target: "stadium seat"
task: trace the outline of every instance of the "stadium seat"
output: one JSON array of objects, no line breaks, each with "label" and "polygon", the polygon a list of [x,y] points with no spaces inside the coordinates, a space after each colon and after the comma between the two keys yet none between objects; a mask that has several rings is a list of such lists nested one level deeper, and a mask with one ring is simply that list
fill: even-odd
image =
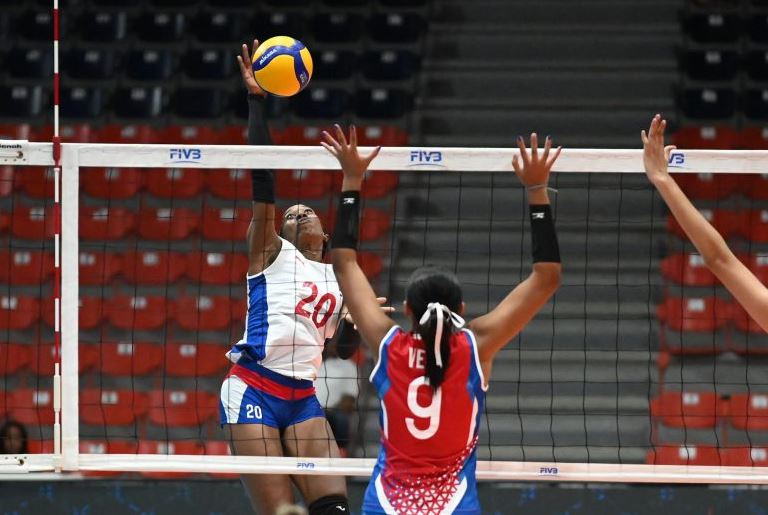
[{"label": "stadium seat", "polygon": [[678,298],[668,297],[657,309],[657,315],[661,323],[660,337],[662,349],[674,354],[711,354],[721,352],[726,344],[724,329],[730,318],[730,308],[725,300],[715,297],[691,298]]},{"label": "stadium seat", "polygon": [[363,74],[366,79],[375,81],[380,80],[403,80],[412,78],[417,73],[419,66],[419,59],[415,53],[408,51],[384,50],[380,51],[369,51],[365,53],[362,59],[362,68]]},{"label": "stadium seat", "polygon": [[646,463],[657,465],[689,465],[712,466],[718,466],[722,464],[722,460],[719,453],[719,449],[710,445],[692,445],[662,444],[654,446],[652,450],[648,451],[646,458]]},{"label": "stadium seat", "polygon": [[79,258],[79,281],[81,286],[97,286],[109,284],[115,276],[121,273],[121,263],[120,256],[115,253],[107,252],[102,252],[80,251]]},{"label": "stadium seat", "polygon": [[109,124],[104,126],[95,133],[94,137],[94,141],[100,143],[125,143],[129,144],[146,143],[151,143],[155,142],[157,138],[154,128],[148,125],[139,125]]},{"label": "stadium seat", "polygon": [[174,308],[175,320],[182,329],[189,331],[214,331],[228,328],[232,320],[232,309],[230,297],[222,296],[180,296],[175,299]]},{"label": "stadium seat", "polygon": [[[63,124],[60,126],[59,133],[62,142],[71,142],[84,143],[92,141],[92,126],[87,122],[83,123],[71,124]],[[52,141],[54,129],[52,125],[45,125],[34,131],[33,140],[48,142]]]},{"label": "stadium seat", "polygon": [[32,297],[17,295],[4,295],[0,297],[0,330],[22,330],[27,329],[37,322],[40,316],[40,303],[36,298]]},{"label": "stadium seat", "polygon": [[768,354],[768,335],[744,309],[736,300],[731,305],[731,315],[733,326],[729,336],[728,349],[739,354],[750,355],[761,355]]},{"label": "stadium seat", "polygon": [[762,252],[758,252],[744,257],[742,261],[746,263],[748,267],[763,284],[768,284],[768,253]]},{"label": "stadium seat", "polygon": [[686,34],[695,41],[702,43],[729,43],[736,42],[742,33],[742,21],[739,15],[735,13],[689,13],[684,16],[683,24]]},{"label": "stadium seat", "polygon": [[80,168],[81,187],[89,196],[101,199],[112,200],[124,200],[132,198],[142,189],[145,172],[135,168]]},{"label": "stadium seat", "polygon": [[[81,454],[136,454],[138,447],[137,442],[133,440],[116,440],[111,438],[108,440],[80,440],[79,449]],[[121,471],[91,471],[81,470],[80,474],[89,477],[116,477],[125,473]]]},{"label": "stadium seat", "polygon": [[333,191],[334,181],[334,172],[321,170],[280,170],[275,172],[275,190],[276,196],[287,201],[299,203],[318,199],[322,198]]},{"label": "stadium seat", "polygon": [[241,41],[240,37],[244,34],[244,29],[243,25],[247,20],[237,12],[217,11],[202,11],[191,21],[193,29],[191,33],[199,40],[208,43],[235,43]]},{"label": "stadium seat", "polygon": [[126,39],[128,24],[128,18],[127,13],[123,11],[103,10],[98,10],[94,11],[85,11],[81,16],[79,20],[79,35],[85,42],[100,43],[116,43]]},{"label": "stadium seat", "polygon": [[80,208],[79,237],[85,240],[121,240],[133,233],[135,224],[135,217],[134,213],[124,208],[118,207],[91,207],[85,206]]},{"label": "stadium seat", "polygon": [[740,147],[746,149],[757,149],[768,150],[768,127],[745,127],[740,134]]},{"label": "stadium seat", "polygon": [[368,170],[365,174],[361,194],[363,198],[377,199],[385,197],[395,190],[399,182],[398,174],[394,172],[380,171],[372,171]]},{"label": "stadium seat", "polygon": [[[715,209],[700,209],[701,214],[707,219],[724,238],[728,238],[735,232],[745,223],[744,214],[725,210]],[[670,215],[667,220],[667,227],[670,232],[679,238],[683,239],[687,239],[687,235],[674,217]]]},{"label": "stadium seat", "polygon": [[215,144],[219,143],[220,134],[217,130],[210,126],[204,125],[170,125],[158,132],[158,137],[161,142],[169,144],[182,144],[186,145],[205,144]]},{"label": "stadium seat", "polygon": [[252,218],[252,208],[242,208],[205,208],[203,216],[201,233],[205,239],[214,240],[244,240],[248,227]]},{"label": "stadium seat", "polygon": [[43,167],[31,166],[20,169],[16,175],[17,180],[22,191],[31,197],[42,199],[49,199],[53,200],[54,192],[54,183],[55,177],[53,167]]},{"label": "stadium seat", "polygon": [[133,390],[125,389],[120,390],[116,389],[86,388],[79,391],[79,410],[81,423],[103,427],[108,425],[113,426],[121,426],[132,425],[147,412],[147,394]]},{"label": "stadium seat", "polygon": [[691,119],[726,119],[731,117],[736,113],[737,98],[735,90],[727,88],[718,88],[710,87],[704,88],[688,87],[683,90],[680,95],[680,106],[684,114]]},{"label": "stadium seat", "polygon": [[212,119],[221,117],[224,111],[226,104],[226,99],[224,94],[221,90],[209,87],[188,87],[182,86],[175,89],[174,104],[174,113],[177,117],[187,119]]},{"label": "stadium seat", "polygon": [[151,285],[165,285],[175,283],[184,275],[186,267],[186,259],[184,255],[178,252],[143,250],[145,251],[130,251],[123,254],[123,264],[122,271],[127,281],[132,284]]},{"label": "stadium seat", "polygon": [[744,58],[745,68],[750,78],[755,81],[764,81],[768,80],[768,47],[748,50]]},{"label": "stadium seat", "polygon": [[719,81],[731,80],[735,78],[739,70],[740,61],[738,52],[734,50],[727,50],[710,49],[706,50],[686,50],[680,57],[682,66],[689,78],[696,80]]},{"label": "stadium seat", "polygon": [[[57,352],[54,344],[38,343],[32,346],[29,365],[30,370],[35,374],[39,376],[52,376],[54,372],[54,366],[56,362],[60,362],[60,354]],[[78,347],[78,372],[82,374],[89,371],[94,368],[98,358],[98,350],[95,345],[87,344],[80,344]]]},{"label": "stadium seat", "polygon": [[319,144],[323,139],[322,132],[327,131],[332,133],[333,128],[329,126],[328,127],[307,125],[301,126],[287,126],[280,136],[279,144],[287,145],[306,146],[314,146]]},{"label": "stadium seat", "polygon": [[702,174],[675,174],[675,180],[688,197],[692,199],[703,200],[722,200],[738,192],[747,176],[734,174],[714,174],[704,173]]},{"label": "stadium seat", "polygon": [[671,137],[672,143],[682,149],[696,149],[700,148],[709,149],[734,149],[738,135],[737,131],[728,126],[715,126],[707,125],[701,126],[697,125],[695,126],[685,126],[678,129]]},{"label": "stadium seat", "polygon": [[[251,30],[247,34],[303,34],[307,33],[306,26],[306,21],[302,15],[296,12],[291,12],[272,10],[260,12],[251,20],[245,26]],[[248,41],[244,39],[239,41]]]},{"label": "stadium seat", "polygon": [[32,426],[51,426],[54,422],[53,399],[53,391],[49,389],[18,388],[12,391],[6,392],[7,400],[7,409],[11,417],[23,425]]},{"label": "stadium seat", "polygon": [[167,375],[173,377],[221,377],[230,364],[225,355],[226,348],[219,343],[170,343],[166,345],[164,370]]},{"label": "stadium seat", "polygon": [[20,14],[14,21],[13,24],[16,32],[19,37],[26,40],[35,41],[47,42],[51,40],[53,32],[53,19],[51,9],[46,10],[29,10]]},{"label": "stadium seat", "polygon": [[0,139],[32,140],[33,131],[31,125],[27,123],[11,123],[9,124],[0,124]]},{"label": "stadium seat", "polygon": [[[219,144],[228,145],[242,145],[247,143],[247,126],[242,124],[224,126],[222,129],[217,131],[219,135],[218,142]],[[276,132],[273,127],[269,130],[273,135],[273,141],[277,144],[278,137],[275,136]]]},{"label": "stadium seat", "polygon": [[705,264],[703,258],[698,254],[675,254],[669,256],[662,260],[660,266],[662,273],[666,280],[685,286],[696,286],[700,287],[709,286],[714,286],[720,283]]},{"label": "stadium seat", "polygon": [[147,375],[159,369],[163,361],[164,347],[153,343],[139,342],[108,342],[100,344],[99,368],[102,373],[109,376],[137,377]]},{"label": "stadium seat", "polygon": [[768,15],[764,12],[758,12],[751,15],[747,21],[747,25],[750,38],[753,42],[760,43],[768,43]]},{"label": "stadium seat", "polygon": [[[100,325],[103,317],[102,297],[92,296],[81,296],[79,300],[79,326],[80,330],[87,330],[94,329]],[[50,327],[54,327],[54,298],[48,297],[43,300],[42,320]]]},{"label": "stadium seat", "polygon": [[[188,51],[185,55],[183,61],[183,66],[184,72],[190,79],[197,80],[221,80],[230,78],[235,72],[234,67],[234,60],[231,56],[231,52],[226,51],[222,49],[207,49],[193,49]],[[211,92],[211,88],[206,88],[206,91]]]},{"label": "stadium seat", "polygon": [[296,115],[300,117],[309,119],[324,118],[336,119],[342,116],[347,106],[347,94],[344,90],[332,88],[314,87],[303,94],[296,97],[294,101],[294,110]]},{"label": "stadium seat", "polygon": [[165,325],[169,307],[166,297],[158,296],[142,296],[114,295],[106,301],[106,315],[111,325],[119,329],[128,330],[146,330],[157,329]]},{"label": "stadium seat", "polygon": [[752,210],[747,213],[746,223],[739,227],[739,233],[745,238],[755,243],[768,243],[768,209],[764,209],[760,210]]},{"label": "stadium seat", "polygon": [[313,78],[317,80],[346,80],[352,78],[357,69],[357,56],[354,51],[346,50],[327,49],[313,55],[313,58],[317,64],[313,72]]},{"label": "stadium seat", "polygon": [[362,146],[404,146],[408,144],[408,134],[400,128],[394,126],[369,125],[357,128],[358,136],[358,144]]},{"label": "stadium seat", "polygon": [[53,75],[53,54],[51,48],[41,47],[18,47],[10,49],[6,56],[4,69],[6,69],[10,77],[18,79],[30,79],[51,80]]},{"label": "stadium seat", "polygon": [[163,90],[160,86],[144,87],[135,86],[118,88],[113,96],[113,109],[116,116],[126,119],[140,119],[145,120],[159,117],[163,113],[165,105],[165,99]]},{"label": "stadium seat", "polygon": [[763,447],[734,447],[721,449],[721,453],[723,461],[723,465],[728,466],[755,467],[764,467],[768,466],[768,449]]},{"label": "stadium seat", "polygon": [[218,395],[211,393],[198,391],[170,390],[150,391],[148,418],[152,423],[165,427],[197,427],[215,417],[219,409],[219,400]]},{"label": "stadium seat", "polygon": [[651,414],[663,424],[670,427],[681,427],[691,429],[713,428],[717,424],[718,416],[721,412],[719,396],[713,392],[688,392],[666,391],[651,401]]},{"label": "stadium seat", "polygon": [[62,70],[71,78],[81,80],[105,80],[114,79],[117,61],[115,52],[109,49],[93,47],[73,48],[64,54]]},{"label": "stadium seat", "polygon": [[205,284],[218,285],[239,284],[243,283],[249,266],[247,256],[243,253],[192,252],[187,255],[186,275],[193,281]]},{"label": "stadium seat", "polygon": [[218,198],[230,200],[250,200],[252,197],[252,191],[250,171],[241,169],[225,169],[221,170],[206,170],[205,174],[205,182],[207,191]]},{"label": "stadium seat", "polygon": [[412,107],[412,98],[405,90],[395,89],[375,88],[377,89],[362,89],[357,91],[355,99],[355,114],[361,118],[389,119],[402,117]]},{"label": "stadium seat", "polygon": [[40,240],[45,239],[52,239],[54,234],[54,220],[52,208],[34,207],[28,207],[20,205],[15,205],[11,215],[10,227],[11,233],[15,238]]},{"label": "stadium seat", "polygon": [[14,285],[23,285],[36,286],[41,285],[49,280],[53,273],[54,269],[53,252],[18,250],[4,250],[0,252],[0,283]]},{"label": "stadium seat", "polygon": [[[7,197],[14,191],[14,180],[15,172],[19,168],[9,165],[4,166],[0,166],[0,197]],[[7,214],[0,213],[0,232],[4,232],[9,222]],[[2,139],[1,135],[0,139]]]},{"label": "stadium seat", "polygon": [[46,103],[45,96],[42,87],[35,85],[25,85],[21,84],[9,85],[7,83],[0,87],[0,117],[5,117],[31,119],[40,115]]},{"label": "stadium seat", "polygon": [[93,120],[98,118],[102,115],[105,102],[103,87],[64,87],[61,91],[60,102],[61,116],[68,119],[87,120]]},{"label": "stadium seat", "polygon": [[28,446],[30,454],[53,454],[54,450],[54,440],[46,440],[30,439],[28,442]]},{"label": "stadium seat", "polygon": [[764,431],[768,430],[768,395],[761,393],[737,393],[731,395],[727,405],[730,422],[735,428],[750,431]]},{"label": "stadium seat", "polygon": [[139,39],[146,42],[161,43],[180,42],[185,35],[185,18],[182,13],[170,11],[164,12],[160,12],[153,10],[148,10],[141,13],[136,20],[134,26],[135,32]]},{"label": "stadium seat", "polygon": [[[140,440],[138,446],[138,454],[179,455],[202,455],[204,452],[203,446],[199,443],[195,441],[170,441]],[[180,472],[140,472],[143,477],[154,479],[180,479],[189,477],[193,475],[192,473]]]},{"label": "stadium seat", "polygon": [[161,81],[169,79],[174,72],[174,62],[173,55],[170,51],[165,49],[145,48],[140,48],[129,51],[125,60],[125,74],[127,78],[142,81]]},{"label": "stadium seat", "polygon": [[750,88],[745,91],[743,99],[744,105],[744,112],[747,118],[755,120],[768,120],[768,87],[761,88]]},{"label": "stadium seat", "polygon": [[357,257],[359,265],[365,274],[369,279],[373,279],[377,278],[384,268],[382,259],[378,254],[371,252],[360,252]]},{"label": "stadium seat", "polygon": [[[31,357],[32,345],[27,344],[9,343],[0,343],[0,371],[7,377],[25,368],[29,365]],[[0,409],[0,418],[3,417],[2,409]],[[0,401],[3,409],[4,403]]]},{"label": "stadium seat", "polygon": [[181,207],[183,208],[142,208],[139,214],[138,233],[142,238],[159,241],[178,240],[183,240],[187,238],[195,231],[199,224],[199,216],[195,210]]},{"label": "stadium seat", "polygon": [[368,35],[374,41],[386,43],[416,43],[419,39],[425,28],[425,20],[419,15],[415,13],[379,13],[372,16],[368,22]]},{"label": "stadium seat", "polygon": [[203,185],[203,179],[204,171],[196,169],[184,168],[165,168],[163,169],[151,169],[146,172],[146,188],[149,193],[160,198],[177,199],[183,199],[197,197],[201,192]]}]

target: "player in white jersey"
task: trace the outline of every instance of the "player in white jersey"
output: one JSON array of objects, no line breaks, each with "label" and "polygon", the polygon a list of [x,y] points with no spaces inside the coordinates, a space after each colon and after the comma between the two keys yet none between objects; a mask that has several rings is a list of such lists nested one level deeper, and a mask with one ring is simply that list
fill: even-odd
[{"label": "player in white jersey", "polygon": [[[244,335],[227,354],[233,365],[221,388],[221,422],[227,432],[236,455],[277,456],[339,457],[339,450],[315,393],[313,383],[321,363],[322,350],[327,339],[334,336],[342,307],[342,299],[331,265],[321,263],[328,238],[317,215],[310,207],[300,204],[288,208],[283,216],[279,235],[275,228],[274,183],[271,170],[254,170],[252,174],[253,194],[253,215],[247,234],[249,261],[247,280],[247,314]],[[293,502],[292,478],[308,505],[310,515],[349,514],[344,476],[299,475],[295,476],[259,474],[242,476],[256,513],[272,515],[281,505]],[[247,64],[251,62],[247,46],[243,44],[242,53],[238,58],[244,82],[249,92],[248,144],[269,145],[271,141],[263,107],[264,92],[259,88]],[[343,356],[352,330],[348,323],[338,336],[339,354]]]}]

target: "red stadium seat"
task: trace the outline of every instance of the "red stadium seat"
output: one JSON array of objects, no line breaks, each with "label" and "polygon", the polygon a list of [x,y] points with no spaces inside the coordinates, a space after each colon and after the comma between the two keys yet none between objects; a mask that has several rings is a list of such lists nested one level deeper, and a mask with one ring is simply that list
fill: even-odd
[{"label": "red stadium seat", "polygon": [[[80,440],[79,447],[81,454],[136,454],[138,447],[137,442],[130,440],[117,440],[111,439],[107,441],[99,440]],[[123,474],[125,472],[119,471],[87,471],[81,470],[80,473],[89,477],[115,477]]]},{"label": "red stadium seat", "polygon": [[80,174],[82,188],[88,195],[96,198],[112,200],[121,200],[133,198],[142,188],[145,173],[136,168],[80,168]]},{"label": "red stadium seat", "polygon": [[0,197],[7,197],[13,192],[14,188],[15,169],[19,168],[8,165],[6,166],[0,166]]},{"label": "red stadium seat", "polygon": [[132,377],[148,375],[158,369],[162,364],[164,351],[163,346],[157,344],[141,342],[136,343],[122,342],[112,342],[100,344],[99,368],[104,375]]},{"label": "red stadium seat", "polygon": [[168,376],[179,377],[221,376],[230,363],[224,355],[226,347],[216,343],[170,343],[166,345],[165,360],[165,371]]},{"label": "red stadium seat", "polygon": [[[735,212],[717,209],[700,209],[701,214],[707,219],[724,238],[727,238],[745,224],[744,217],[744,213]],[[669,214],[667,225],[668,230],[678,237],[687,240],[687,236],[675,218]]]},{"label": "red stadium seat", "polygon": [[115,295],[106,302],[106,314],[110,324],[119,329],[130,330],[146,330],[157,329],[163,326],[166,321],[168,305],[166,297],[158,296],[141,296]]},{"label": "red stadium seat", "polygon": [[22,424],[30,426],[48,426],[52,425],[54,421],[53,400],[53,392],[49,389],[41,389],[19,388],[6,393],[7,397],[7,410],[11,417]]},{"label": "red stadium seat", "polygon": [[672,137],[672,143],[682,149],[736,149],[738,142],[738,133],[732,128],[723,126],[719,127],[709,126],[703,127],[685,127],[680,129]]},{"label": "red stadium seat", "polygon": [[252,208],[206,208],[203,215],[202,230],[202,234],[205,239],[216,240],[244,240],[252,217]]},{"label": "red stadium seat", "polygon": [[686,174],[674,174],[675,180],[684,192],[692,199],[709,200],[719,200],[727,198],[737,192],[741,189],[741,183],[745,181],[748,176],[731,174]]},{"label": "red stadium seat", "polygon": [[151,169],[146,172],[146,187],[148,192],[155,196],[163,198],[192,198],[198,196],[202,190],[203,184],[203,170],[184,168],[168,168],[166,169]]},{"label": "red stadium seat", "polygon": [[684,427],[690,429],[711,428],[716,426],[719,409],[719,396],[713,392],[686,392],[666,391],[651,401],[651,414],[666,426],[675,427]]},{"label": "red stadium seat", "polygon": [[192,252],[188,255],[186,269],[187,277],[196,282],[217,285],[238,284],[244,281],[249,265],[246,255],[239,253]]},{"label": "red stadium seat", "polygon": [[363,210],[360,225],[360,239],[363,241],[372,241],[380,238],[387,234],[391,226],[392,213],[381,210],[369,208]]},{"label": "red stadium seat", "polygon": [[34,207],[28,207],[19,205],[15,205],[11,217],[10,226],[12,235],[17,238],[38,240],[45,239],[52,239],[54,235],[54,218],[52,208]]},{"label": "red stadium seat", "polygon": [[196,427],[212,419],[218,413],[219,405],[218,395],[206,392],[177,390],[166,390],[162,391],[151,391],[149,399],[149,407],[148,418],[151,423],[164,427]]},{"label": "red stadium seat", "polygon": [[26,194],[31,197],[43,199],[53,199],[54,196],[55,180],[54,168],[50,167],[43,167],[31,166],[20,169],[16,174],[16,178],[19,184],[20,189]]},{"label": "red stadium seat", "polygon": [[54,451],[54,440],[38,440],[29,440],[28,444],[29,454],[52,454]]},{"label": "red stadium seat", "polygon": [[768,284],[768,253],[756,253],[749,256],[744,260],[748,267],[763,284]]},{"label": "red stadium seat", "polygon": [[[93,297],[89,296],[79,298],[79,329],[86,330],[97,328],[101,323],[104,317],[102,302],[102,297],[98,296]],[[53,297],[46,297],[42,302],[42,310],[41,319],[50,327],[55,327],[54,310],[54,301]]]},{"label": "red stadium seat", "polygon": [[163,241],[172,240],[182,240],[187,238],[195,231],[199,224],[199,215],[191,208],[143,208],[139,214],[138,233],[141,237],[146,239]]},{"label": "red stadium seat", "polygon": [[[40,376],[51,376],[54,372],[54,364],[60,361],[60,356],[56,351],[55,345],[40,343],[32,346],[30,361],[30,367],[31,371]],[[97,346],[90,344],[80,344],[78,348],[78,369],[79,373],[84,373],[94,368],[98,359],[98,350]]]},{"label": "red stadium seat", "polygon": [[0,139],[27,140],[32,141],[33,130],[29,124],[23,123],[16,123],[12,124],[0,124]]},{"label": "red stadium seat", "polygon": [[739,429],[750,431],[764,431],[768,430],[768,395],[759,393],[739,393],[731,395],[727,404],[730,421],[733,426]]},{"label": "red stadium seat", "polygon": [[80,251],[79,258],[79,280],[81,286],[95,286],[109,284],[115,276],[121,272],[121,261],[120,256],[115,253],[107,252],[102,252]]},{"label": "red stadium seat", "polygon": [[220,135],[218,130],[208,125],[173,125],[160,130],[158,135],[161,143],[170,144],[181,144],[185,145],[202,144],[219,144]]},{"label": "red stadium seat", "polygon": [[[204,447],[206,455],[221,456],[232,456],[231,448],[228,442],[224,441],[206,441]],[[208,473],[212,477],[223,479],[237,479],[240,475],[227,473]]]},{"label": "red stadium seat", "polygon": [[81,239],[90,240],[121,240],[133,232],[135,224],[135,217],[134,213],[124,208],[118,207],[84,207],[80,209],[79,235]]},{"label": "red stadium seat", "polygon": [[768,448],[762,447],[734,447],[732,448],[725,448],[720,450],[723,460],[723,465],[728,466],[757,467],[764,467],[768,466]]},{"label": "red stadium seat", "polygon": [[400,128],[393,126],[385,126],[371,125],[357,128],[358,140],[358,145],[363,146],[405,146],[408,142],[408,134]]},{"label": "red stadium seat", "polygon": [[703,258],[698,254],[674,254],[663,259],[660,266],[663,275],[668,281],[687,286],[713,286],[719,284],[718,280],[705,264]]},{"label": "red stadium seat", "polygon": [[123,143],[127,144],[154,143],[158,143],[158,137],[155,131],[151,126],[145,125],[106,125],[95,133],[94,140],[99,143]]},{"label": "red stadium seat", "polygon": [[763,150],[768,149],[768,127],[748,127],[743,129],[740,135],[740,148],[756,150]]},{"label": "red stadium seat", "polygon": [[387,196],[396,189],[399,181],[397,172],[379,171],[369,171],[365,172],[361,195],[365,198],[381,198]]},{"label": "red stadium seat", "polygon": [[717,466],[721,465],[722,461],[719,453],[719,449],[710,445],[686,445],[670,444],[666,445],[662,444],[649,451],[646,457],[646,463],[658,465],[686,465]]},{"label": "red stadium seat", "polygon": [[[60,126],[59,132],[62,142],[79,143],[95,142],[95,135],[91,126],[87,124],[64,124]],[[52,142],[54,130],[52,125],[46,125],[34,131],[31,141]]]},{"label": "red stadium seat", "polygon": [[52,275],[54,270],[54,258],[53,253],[49,252],[35,251],[25,251],[17,250],[15,251],[0,251],[0,282],[13,285],[39,285],[48,281]]},{"label": "red stadium seat", "polygon": [[683,331],[710,332],[722,327],[730,320],[730,308],[725,300],[715,297],[691,298],[674,298],[668,297],[663,304],[658,307],[657,314],[660,320],[667,326],[674,330]]},{"label": "red stadium seat", "polygon": [[323,170],[278,170],[275,174],[275,195],[289,202],[299,203],[303,203],[321,198],[334,190],[334,174],[340,177],[339,173]]},{"label": "red stadium seat", "polygon": [[729,339],[729,349],[740,354],[758,354],[763,355],[768,354],[768,335],[760,326],[744,309],[736,300],[731,305],[731,314],[733,326]]},{"label": "red stadium seat", "polygon": [[231,298],[222,296],[179,296],[175,302],[175,319],[181,328],[190,331],[210,331],[221,330],[229,327],[232,320]]},{"label": "red stadium seat", "polygon": [[36,298],[24,296],[5,296],[0,296],[0,330],[22,330],[27,329],[37,322],[40,316],[40,303]]},{"label": "red stadium seat", "polygon": [[749,212],[747,222],[741,226],[741,233],[743,237],[750,240],[754,243],[768,243],[768,209],[764,209],[762,210],[753,210]]},{"label": "red stadium seat", "polygon": [[247,125],[233,125],[231,126],[226,126],[219,131],[219,138],[218,143],[224,145],[242,145],[247,143]]},{"label": "red stadium seat", "polygon": [[183,254],[176,252],[154,251],[131,251],[123,254],[123,273],[129,283],[136,284],[163,285],[175,282],[184,275],[186,267],[186,260]]},{"label": "red stadium seat", "polygon": [[[145,454],[168,455],[203,455],[204,449],[200,443],[193,441],[166,441],[140,440],[138,446],[138,454]],[[143,477],[154,479],[177,479],[191,477],[193,473],[181,472],[140,472]]]},{"label": "red stadium seat", "polygon": [[124,426],[131,425],[146,413],[147,407],[147,394],[128,389],[119,390],[113,389],[90,388],[80,390],[79,395],[80,419],[82,423],[103,427],[108,425],[115,426]]},{"label": "red stadium seat", "polygon": [[205,179],[207,191],[217,197],[230,200],[250,200],[252,197],[252,191],[250,171],[242,169],[228,169],[224,170],[210,170],[205,172]]},{"label": "red stadium seat", "polygon": [[383,264],[382,259],[378,254],[370,252],[360,252],[357,257],[359,265],[365,274],[369,279],[375,279],[383,270]]},{"label": "red stadium seat", "polygon": [[[4,343],[0,343],[0,372],[6,377],[28,366],[31,358],[32,345],[26,344]],[[0,418],[2,418],[2,413],[0,413]]]},{"label": "red stadium seat", "polygon": [[749,176],[741,182],[741,192],[748,198],[753,200],[762,201],[768,200],[768,174],[758,174]]}]

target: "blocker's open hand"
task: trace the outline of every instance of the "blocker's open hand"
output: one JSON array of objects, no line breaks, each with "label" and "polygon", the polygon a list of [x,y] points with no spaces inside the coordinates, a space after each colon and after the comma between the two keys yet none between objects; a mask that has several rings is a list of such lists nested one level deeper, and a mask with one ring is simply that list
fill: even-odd
[{"label": "blocker's open hand", "polygon": [[241,48],[241,54],[237,56],[238,64],[242,75],[243,81],[249,93],[252,94],[262,96],[266,96],[266,93],[258,84],[253,73],[251,65],[252,61],[251,56],[255,52],[259,45],[259,41],[255,38],[253,42],[252,52],[249,53],[247,45],[243,44]]},{"label": "blocker's open hand", "polygon": [[525,142],[522,136],[518,136],[517,143],[520,150],[520,154],[513,157],[512,164],[515,173],[523,185],[528,188],[535,186],[547,186],[551,169],[563,148],[559,145],[551,156],[552,141],[550,137],[546,138],[543,152],[540,156],[538,148],[538,138],[536,133],[532,133],[530,139],[531,147],[530,154],[526,148]]},{"label": "blocker's open hand", "polygon": [[371,153],[366,156],[360,156],[357,146],[357,137],[355,125],[350,127],[349,138],[349,142],[340,126],[338,124],[334,126],[335,138],[326,131],[322,131],[325,141],[320,144],[340,162],[344,176],[344,184],[342,188],[344,191],[355,190],[359,190],[361,186],[364,174],[370,164],[376,157],[379,153],[381,147],[376,147]]},{"label": "blocker's open hand", "polygon": [[664,146],[664,134],[667,123],[660,114],[656,114],[652,120],[647,134],[645,130],[641,130],[641,139],[644,145],[643,160],[647,176],[653,184],[668,177],[668,164],[671,152],[677,148],[673,145]]}]

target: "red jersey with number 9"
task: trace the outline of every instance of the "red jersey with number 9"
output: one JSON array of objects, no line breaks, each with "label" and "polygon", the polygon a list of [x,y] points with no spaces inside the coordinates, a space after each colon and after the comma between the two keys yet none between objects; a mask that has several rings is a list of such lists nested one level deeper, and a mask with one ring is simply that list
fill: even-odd
[{"label": "red jersey with number 9", "polygon": [[405,332],[398,327],[393,327],[383,340],[379,350],[379,360],[370,378],[380,398],[381,451],[363,505],[363,513],[401,513],[406,514],[479,513],[475,479],[475,449],[485,398],[485,384],[473,334],[467,328],[451,336],[450,355],[442,385],[434,392],[425,375],[426,356],[425,343],[417,334]]}]

